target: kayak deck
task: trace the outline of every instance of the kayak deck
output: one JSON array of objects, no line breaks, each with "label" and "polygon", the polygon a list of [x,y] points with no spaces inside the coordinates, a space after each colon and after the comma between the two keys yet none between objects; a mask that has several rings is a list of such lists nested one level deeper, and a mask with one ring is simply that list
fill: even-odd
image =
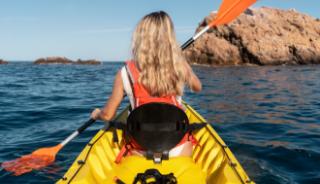
[{"label": "kayak deck", "polygon": [[[62,179],[58,181],[59,184],[72,183],[115,183],[115,178],[121,179],[125,183],[131,183],[137,173],[141,173],[150,168],[157,168],[162,174],[166,174],[172,172],[176,175],[178,182],[183,184],[194,183],[207,183],[211,184],[218,183],[254,183],[248,176],[240,164],[221,138],[208,123],[206,127],[194,133],[194,137],[198,140],[200,146],[195,146],[192,157],[178,157],[165,160],[160,164],[155,164],[151,161],[139,156],[128,156],[119,164],[114,163],[122,145],[112,142],[113,136],[111,131],[100,130],[86,146],[68,170]],[[186,108],[186,113],[189,119],[190,123],[206,122],[191,106],[185,104]],[[128,114],[127,108],[119,114],[115,119],[117,121],[125,122]],[[118,136],[121,143],[122,134],[122,130],[117,130]]]}]

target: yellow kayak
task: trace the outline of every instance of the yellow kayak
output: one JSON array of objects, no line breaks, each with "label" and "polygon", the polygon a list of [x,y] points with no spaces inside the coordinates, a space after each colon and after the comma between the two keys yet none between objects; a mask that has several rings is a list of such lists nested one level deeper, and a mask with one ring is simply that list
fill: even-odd
[{"label": "yellow kayak", "polygon": [[[152,160],[148,160],[141,156],[128,156],[124,157],[120,164],[116,164],[115,160],[122,146],[113,142],[113,132],[102,129],[96,134],[83,150],[62,178],[57,183],[61,184],[72,183],[86,184],[101,183],[105,183],[132,184],[138,173],[143,173],[149,169],[156,169],[162,174],[173,174],[176,178],[177,184],[198,184],[205,183],[212,184],[217,183],[221,184],[226,183],[254,183],[248,176],[240,164],[227,146],[214,129],[208,123],[205,127],[195,132],[194,136],[198,141],[199,145],[194,147],[192,157],[181,156],[172,158],[168,160],[163,160],[161,164],[155,164]],[[184,104],[186,108],[186,113],[189,119],[190,123],[206,122],[191,106]],[[128,109],[124,109],[114,120],[125,122],[128,115]],[[121,129],[116,131],[121,143],[122,133]]]}]

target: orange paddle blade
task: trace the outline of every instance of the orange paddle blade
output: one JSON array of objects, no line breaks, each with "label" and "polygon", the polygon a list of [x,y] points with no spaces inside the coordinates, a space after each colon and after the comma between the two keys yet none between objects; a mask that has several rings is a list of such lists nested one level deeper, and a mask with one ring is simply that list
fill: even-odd
[{"label": "orange paddle blade", "polygon": [[230,22],[238,16],[250,6],[256,2],[258,0],[223,0],[223,1],[220,7],[217,15],[215,19],[210,23],[210,27],[219,25],[224,24],[226,24]]},{"label": "orange paddle blade", "polygon": [[52,147],[46,148],[42,148],[35,151],[28,155],[23,156],[14,160],[3,162],[1,165],[5,170],[11,172],[16,176],[18,176],[24,174],[33,170],[37,170],[45,167],[51,164],[55,161],[55,157],[56,155],[62,147],[61,143],[59,145]]}]

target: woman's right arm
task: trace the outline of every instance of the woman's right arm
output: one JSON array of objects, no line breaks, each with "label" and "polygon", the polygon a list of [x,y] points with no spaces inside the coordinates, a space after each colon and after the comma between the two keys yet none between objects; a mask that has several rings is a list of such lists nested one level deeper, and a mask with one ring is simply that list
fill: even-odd
[{"label": "woman's right arm", "polygon": [[187,72],[187,77],[186,81],[188,85],[191,89],[192,91],[196,92],[200,92],[202,89],[202,84],[198,77],[196,75],[193,71],[190,65],[186,62],[184,62],[185,67]]}]

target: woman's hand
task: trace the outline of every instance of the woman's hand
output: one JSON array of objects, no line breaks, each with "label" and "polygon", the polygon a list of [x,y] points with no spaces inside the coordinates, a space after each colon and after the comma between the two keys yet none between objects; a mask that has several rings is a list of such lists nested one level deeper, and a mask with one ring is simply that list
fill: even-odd
[{"label": "woman's hand", "polygon": [[101,119],[100,116],[101,118],[100,114],[101,116],[101,110],[98,108],[97,108],[93,110],[90,117],[95,120]]}]

